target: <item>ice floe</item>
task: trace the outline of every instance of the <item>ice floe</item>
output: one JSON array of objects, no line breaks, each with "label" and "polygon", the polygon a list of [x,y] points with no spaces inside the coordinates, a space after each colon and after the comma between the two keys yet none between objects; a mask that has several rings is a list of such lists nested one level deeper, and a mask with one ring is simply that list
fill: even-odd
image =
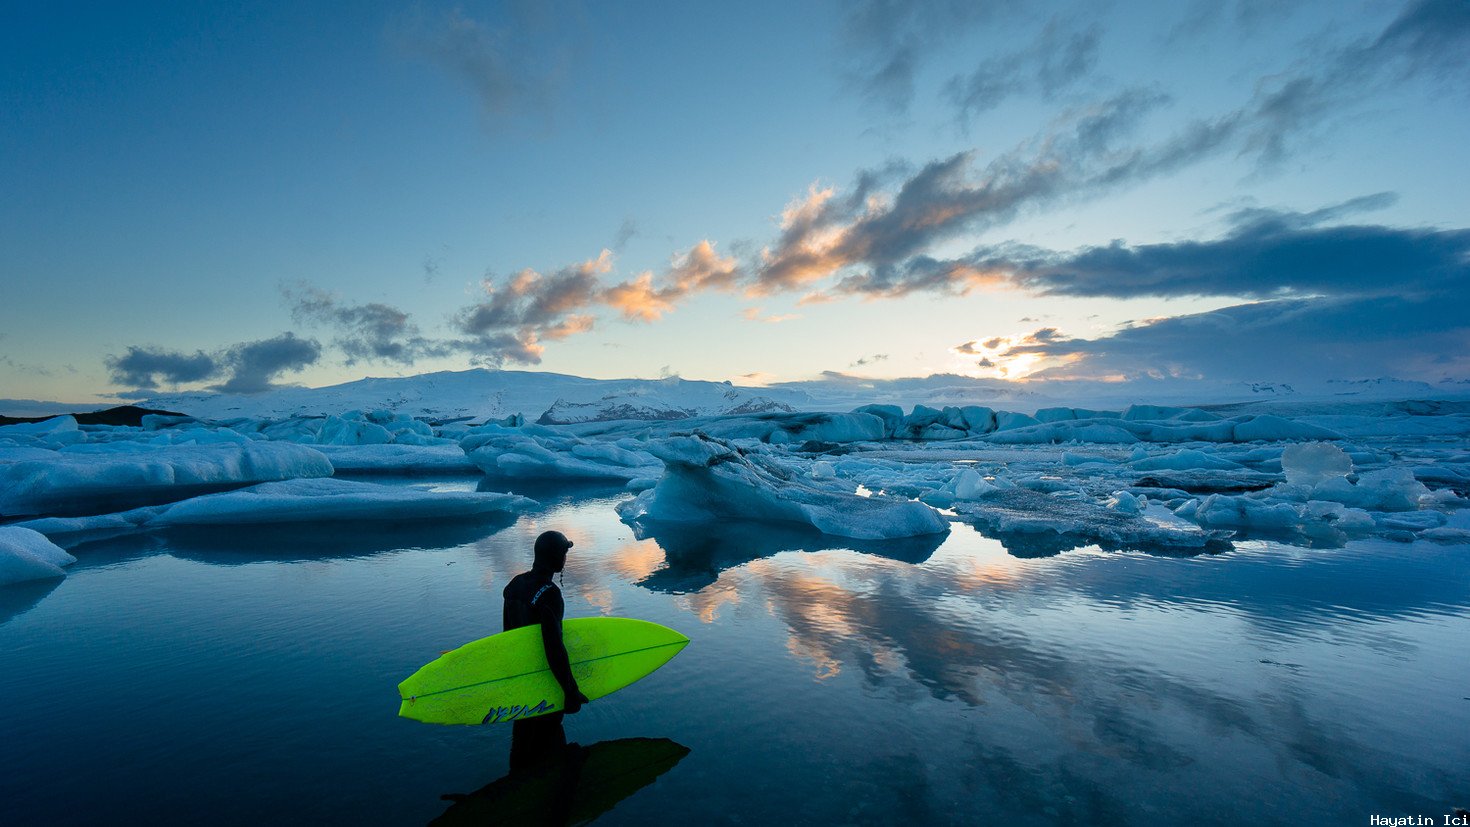
[{"label": "ice floe", "polygon": [[839,480],[817,480],[768,455],[744,450],[717,439],[692,434],[651,443],[648,449],[667,466],[657,486],[618,506],[619,515],[628,523],[699,522],[742,520],[806,524],[826,534],[863,539],[910,537],[948,532],[948,523],[934,508],[905,498],[881,496],[859,496],[851,486]]},{"label": "ice floe", "polygon": [[76,558],[53,543],[44,535],[32,529],[16,526],[0,526],[0,585],[26,581],[66,576],[63,567],[75,562]]},{"label": "ice floe", "polygon": [[656,476],[662,471],[662,463],[644,449],[642,444],[628,438],[610,442],[581,438],[547,426],[529,425],[519,428],[489,425],[463,438],[459,444],[471,462],[490,475],[524,478],[556,478],[629,480]]},{"label": "ice floe", "polygon": [[10,450],[0,445],[0,515],[9,517],[45,514],[84,514],[115,510],[128,506],[171,501],[211,490],[260,482],[306,477],[327,477],[333,473],[332,465],[323,453],[302,446],[280,443],[250,441],[205,445],[163,446],[124,442],[69,445],[41,459],[31,452],[18,452],[11,462]]},{"label": "ice floe", "polygon": [[92,538],[174,527],[228,526],[327,523],[348,523],[359,526],[418,521],[462,520],[497,514],[515,514],[536,506],[536,502],[520,495],[490,492],[436,491],[332,478],[316,478],[264,483],[232,491],[199,496],[180,502],[94,516],[40,518],[16,525],[67,542],[76,535]]}]

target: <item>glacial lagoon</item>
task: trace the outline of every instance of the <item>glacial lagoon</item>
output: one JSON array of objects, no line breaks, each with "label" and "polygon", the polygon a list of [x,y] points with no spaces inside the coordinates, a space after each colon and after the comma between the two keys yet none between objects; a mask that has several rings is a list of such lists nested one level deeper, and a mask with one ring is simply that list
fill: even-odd
[{"label": "glacial lagoon", "polygon": [[[645,777],[597,791],[598,823],[1078,823],[1117,824],[1366,823],[1371,815],[1443,815],[1470,798],[1470,558],[1466,546],[1356,538],[1340,548],[1312,548],[1264,539],[1238,541],[1228,552],[1187,556],[1079,549],[1024,558],[961,522],[947,536],[872,543],[771,526],[727,524],[639,539],[614,511],[621,488],[563,484],[517,486],[542,505],[524,514],[459,525],[195,530],[134,535],[78,545],[68,577],[0,588],[0,795],[7,823],[423,824],[452,812],[449,797],[497,788],[508,772],[509,727],[434,727],[398,718],[396,683],[445,649],[499,630],[500,588],[527,565],[533,537],[554,527],[577,541],[563,584],[569,616],[614,615],[651,619],[689,635],[690,647],[654,675],[567,718],[567,738],[609,756],[629,739],[658,739],[671,756]],[[381,479],[377,484],[474,491],[475,478]]]}]

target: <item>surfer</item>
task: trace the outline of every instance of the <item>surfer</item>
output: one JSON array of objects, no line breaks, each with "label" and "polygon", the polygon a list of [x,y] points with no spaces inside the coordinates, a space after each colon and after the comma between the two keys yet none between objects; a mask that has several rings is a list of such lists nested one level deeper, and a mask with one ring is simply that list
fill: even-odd
[{"label": "surfer", "polygon": [[511,763],[513,767],[532,763],[566,744],[562,721],[564,714],[575,714],[588,700],[580,690],[571,672],[569,658],[563,641],[562,626],[565,604],[560,590],[551,578],[564,569],[567,553],[574,543],[560,532],[547,530],[535,540],[532,569],[513,578],[504,590],[503,625],[505,631],[532,625],[540,625],[547,662],[553,675],[564,691],[565,705],[562,711],[513,723]]}]

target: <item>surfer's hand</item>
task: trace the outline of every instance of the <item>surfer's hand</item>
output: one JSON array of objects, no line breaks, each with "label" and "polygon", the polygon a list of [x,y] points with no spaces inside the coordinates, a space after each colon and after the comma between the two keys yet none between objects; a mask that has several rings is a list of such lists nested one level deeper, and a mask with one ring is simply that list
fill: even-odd
[{"label": "surfer's hand", "polygon": [[579,711],[583,705],[590,702],[588,698],[579,690],[569,694],[566,701],[566,714],[573,714]]}]

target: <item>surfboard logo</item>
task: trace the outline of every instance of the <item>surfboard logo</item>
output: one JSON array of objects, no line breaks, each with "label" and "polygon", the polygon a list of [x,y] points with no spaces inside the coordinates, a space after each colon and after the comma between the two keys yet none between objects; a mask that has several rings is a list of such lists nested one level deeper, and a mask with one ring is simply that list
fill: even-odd
[{"label": "surfboard logo", "polygon": [[486,724],[512,721],[522,717],[527,717],[556,710],[554,706],[544,699],[534,706],[528,705],[517,705],[509,707],[500,706],[491,708],[487,713],[481,723]]}]

